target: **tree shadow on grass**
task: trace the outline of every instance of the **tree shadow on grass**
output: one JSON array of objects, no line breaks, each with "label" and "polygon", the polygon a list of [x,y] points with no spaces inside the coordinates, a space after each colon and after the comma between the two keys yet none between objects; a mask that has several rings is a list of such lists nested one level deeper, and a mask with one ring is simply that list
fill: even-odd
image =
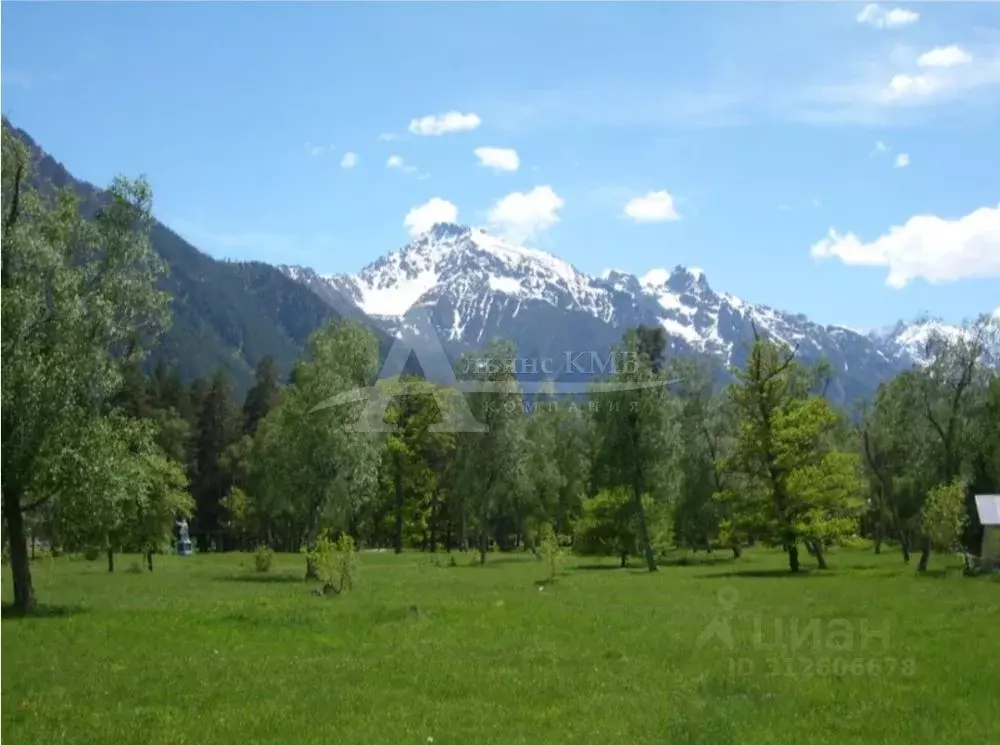
[{"label": "tree shadow on grass", "polygon": [[215,578],[219,581],[257,583],[301,583],[305,581],[303,573],[295,573],[284,572],[275,574],[265,573],[228,574]]},{"label": "tree shadow on grass", "polygon": [[577,565],[573,567],[573,570],[596,571],[605,571],[626,569],[629,567],[621,567],[617,564],[606,563],[608,564],[587,564]]},{"label": "tree shadow on grass", "polygon": [[798,578],[833,577],[837,575],[831,570],[817,570],[809,568],[801,569],[795,574],[786,568],[781,569],[751,570],[718,572],[700,575],[701,578],[713,579],[752,578]]},{"label": "tree shadow on grass", "polygon": [[736,561],[732,555],[721,554],[714,556],[707,556],[702,557],[694,556],[685,556],[677,558],[661,559],[656,563],[661,567],[676,566],[689,566],[693,567],[732,563]]},{"label": "tree shadow on grass", "polygon": [[11,604],[4,603],[2,607],[2,620],[54,618],[64,618],[88,612],[88,607],[77,605],[43,604],[38,605],[31,611],[26,613],[17,609]]}]

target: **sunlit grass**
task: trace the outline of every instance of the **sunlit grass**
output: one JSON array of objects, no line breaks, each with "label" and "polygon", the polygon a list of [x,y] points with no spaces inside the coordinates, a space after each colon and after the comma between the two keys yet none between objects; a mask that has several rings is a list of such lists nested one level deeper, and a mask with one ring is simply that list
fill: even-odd
[{"label": "sunlit grass", "polygon": [[[364,554],[357,588],[347,596],[317,597],[302,580],[304,558],[278,555],[271,573],[255,574],[249,554],[159,558],[154,574],[106,573],[103,563],[65,560],[32,565],[45,616],[2,621],[2,734],[13,743],[325,743],[476,743],[809,743],[988,743],[1000,716],[1000,581],[962,578],[957,562],[934,558],[939,572],[918,579],[894,552],[833,551],[830,571],[787,576],[782,553],[754,550],[735,563],[722,554],[694,554],[684,566],[676,555],[656,574],[616,569],[616,561],[569,558],[556,582],[542,585],[548,567],[525,556],[491,555],[486,568],[468,566],[471,555],[458,554],[458,567],[436,566],[424,554]],[[797,649],[768,649],[780,627],[785,638],[810,632]],[[720,635],[702,636],[707,628],[728,628],[732,646]],[[865,628],[882,634],[861,644]]]}]

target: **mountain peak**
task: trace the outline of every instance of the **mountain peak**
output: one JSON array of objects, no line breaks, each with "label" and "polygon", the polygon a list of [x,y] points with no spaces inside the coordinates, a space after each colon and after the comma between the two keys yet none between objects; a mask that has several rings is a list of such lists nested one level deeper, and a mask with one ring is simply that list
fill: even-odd
[{"label": "mountain peak", "polygon": [[710,290],[707,280],[702,269],[695,267],[689,268],[682,265],[676,265],[672,271],[664,268],[658,268],[650,270],[639,279],[640,285],[651,290],[662,291],[667,290],[677,293],[683,293],[698,290]]},{"label": "mountain peak", "polygon": [[472,232],[470,227],[453,223],[435,223],[426,234],[436,240],[441,240],[459,238]]}]

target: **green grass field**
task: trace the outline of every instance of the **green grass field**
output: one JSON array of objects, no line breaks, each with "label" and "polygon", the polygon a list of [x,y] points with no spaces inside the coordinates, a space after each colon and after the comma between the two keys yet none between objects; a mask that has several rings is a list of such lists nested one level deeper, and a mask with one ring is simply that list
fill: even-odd
[{"label": "green grass field", "polygon": [[[992,578],[962,578],[957,564],[934,557],[931,576],[917,578],[895,552],[833,551],[830,571],[788,577],[782,553],[757,549],[735,563],[719,553],[692,565],[667,565],[653,575],[576,557],[567,558],[557,582],[538,588],[547,568],[529,557],[495,554],[484,569],[468,566],[471,555],[458,554],[458,567],[435,567],[426,554],[363,554],[358,584],[347,596],[318,597],[302,579],[303,557],[281,555],[269,575],[253,574],[248,554],[160,557],[152,575],[123,572],[136,557],[120,557],[116,574],[107,574],[103,561],[43,560],[32,565],[44,616],[2,620],[2,735],[12,743],[162,743],[413,744],[558,743],[795,743],[935,743],[984,745],[997,735],[1000,718],[1000,583]],[[775,647],[780,628],[788,648]]]}]

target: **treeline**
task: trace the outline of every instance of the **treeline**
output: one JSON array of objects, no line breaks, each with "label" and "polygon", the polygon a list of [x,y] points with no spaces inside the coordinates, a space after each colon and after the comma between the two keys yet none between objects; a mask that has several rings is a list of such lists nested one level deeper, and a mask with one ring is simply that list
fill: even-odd
[{"label": "treeline", "polygon": [[187,517],[200,551],[261,547],[296,552],[342,533],[361,546],[430,550],[474,550],[485,563],[491,550],[532,550],[555,537],[582,553],[640,557],[651,572],[671,545],[739,552],[756,542],[785,548],[791,571],[799,571],[803,548],[822,569],[827,547],[864,536],[899,546],[904,560],[917,551],[924,571],[933,549],[975,551],[981,534],[970,495],[1000,490],[1000,378],[986,363],[996,343],[997,323],[985,316],[967,328],[967,336],[931,339],[926,350],[932,362],[883,385],[871,405],[849,415],[834,409],[824,396],[831,370],[799,363],[794,350],[759,336],[731,385],[716,391],[709,367],[696,359],[664,359],[664,330],[640,328],[627,333],[615,353],[614,372],[582,398],[562,395],[553,387],[526,398],[514,374],[516,350],[502,340],[456,365],[458,376],[478,382],[471,394],[413,379],[378,381],[379,347],[371,332],[358,324],[334,321],[315,332],[288,379],[281,381],[272,360],[262,359],[245,402],[235,402],[225,373],[187,385],[164,364],[145,376],[139,363],[167,322],[167,297],[154,289],[160,266],[148,243],[149,191],[143,182],[116,181],[109,205],[92,221],[83,220],[71,193],[48,204],[25,187],[26,157],[3,133],[3,481],[4,524],[18,608],[34,605],[27,540],[36,535],[56,551],[106,552],[111,569],[116,551],[142,551],[152,569],[154,553],[171,548],[177,518]]}]

